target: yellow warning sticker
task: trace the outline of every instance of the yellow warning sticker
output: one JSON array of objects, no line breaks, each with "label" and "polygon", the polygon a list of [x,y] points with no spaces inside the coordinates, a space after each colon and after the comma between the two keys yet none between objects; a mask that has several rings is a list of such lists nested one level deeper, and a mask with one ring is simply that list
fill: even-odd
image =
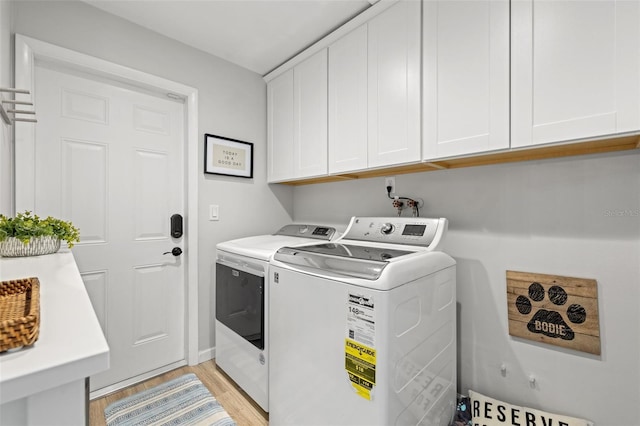
[{"label": "yellow warning sticker", "polygon": [[371,392],[376,382],[375,374],[376,364],[376,349],[361,344],[353,340],[347,338],[345,341],[345,368],[348,373],[351,383],[358,395],[368,400],[371,400]]}]

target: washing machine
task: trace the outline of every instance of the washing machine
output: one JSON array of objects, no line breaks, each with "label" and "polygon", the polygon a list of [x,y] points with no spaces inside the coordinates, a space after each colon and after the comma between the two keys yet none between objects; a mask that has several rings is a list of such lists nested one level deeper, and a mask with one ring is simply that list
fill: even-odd
[{"label": "washing machine", "polygon": [[438,426],[450,425],[456,405],[456,264],[453,258],[438,249],[447,230],[447,219],[354,217],[343,235],[335,241],[297,247],[283,247],[272,258],[269,274],[270,286],[270,425],[323,425],[419,425]]},{"label": "washing machine", "polygon": [[269,411],[268,373],[269,365],[269,288],[267,279],[270,259],[279,248],[322,241],[330,241],[338,236],[335,227],[303,224],[292,224],[285,226],[273,234],[248,237],[220,243],[216,246],[216,284],[215,295],[216,317],[215,325],[216,339],[215,363],[229,376],[265,411]]}]

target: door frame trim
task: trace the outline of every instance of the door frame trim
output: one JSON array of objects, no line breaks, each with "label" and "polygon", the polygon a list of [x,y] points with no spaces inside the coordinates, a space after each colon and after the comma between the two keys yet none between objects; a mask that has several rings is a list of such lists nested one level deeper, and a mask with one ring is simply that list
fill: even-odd
[{"label": "door frame trim", "polygon": [[[35,99],[35,60],[45,60],[120,82],[126,83],[147,91],[170,93],[184,97],[185,113],[185,142],[186,146],[185,165],[186,192],[185,243],[187,253],[186,272],[187,327],[186,334],[187,361],[189,365],[197,365],[199,360],[198,329],[198,241],[198,163],[198,89],[189,86],[88,55],[22,35],[15,34],[15,86],[31,91],[31,95],[16,95],[16,99],[23,97]],[[35,199],[33,173],[15,173],[14,187],[15,211],[33,210]],[[21,123],[15,122],[15,158],[34,158],[35,146],[35,126],[31,123]],[[29,167],[33,171],[35,164],[20,164],[21,168]],[[15,188],[20,188],[20,195]]]}]

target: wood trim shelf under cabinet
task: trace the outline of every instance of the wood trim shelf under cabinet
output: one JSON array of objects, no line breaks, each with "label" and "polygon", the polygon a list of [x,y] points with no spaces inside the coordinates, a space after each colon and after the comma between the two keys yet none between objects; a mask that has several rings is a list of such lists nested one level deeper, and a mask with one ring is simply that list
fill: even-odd
[{"label": "wood trim shelf under cabinet", "polygon": [[293,186],[333,182],[348,180],[432,171],[497,164],[567,157],[629,150],[640,149],[640,133],[603,139],[582,141],[578,142],[573,141],[561,144],[555,144],[550,146],[534,147],[519,149],[512,149],[508,151],[487,153],[477,155],[409,164],[398,166],[351,172],[343,174],[331,175],[279,183]]}]

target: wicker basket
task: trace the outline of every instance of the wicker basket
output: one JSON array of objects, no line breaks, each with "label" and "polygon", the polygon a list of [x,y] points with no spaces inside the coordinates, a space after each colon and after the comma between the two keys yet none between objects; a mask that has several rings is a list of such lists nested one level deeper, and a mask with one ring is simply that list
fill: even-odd
[{"label": "wicker basket", "polygon": [[40,314],[39,279],[34,277],[0,282],[0,352],[19,347],[33,344],[38,338],[39,332]]},{"label": "wicker basket", "polygon": [[43,236],[39,237],[32,237],[27,245],[15,237],[10,237],[0,242],[0,256],[7,257],[17,257],[43,255],[57,252],[60,249],[61,243],[59,238],[48,236]]}]

